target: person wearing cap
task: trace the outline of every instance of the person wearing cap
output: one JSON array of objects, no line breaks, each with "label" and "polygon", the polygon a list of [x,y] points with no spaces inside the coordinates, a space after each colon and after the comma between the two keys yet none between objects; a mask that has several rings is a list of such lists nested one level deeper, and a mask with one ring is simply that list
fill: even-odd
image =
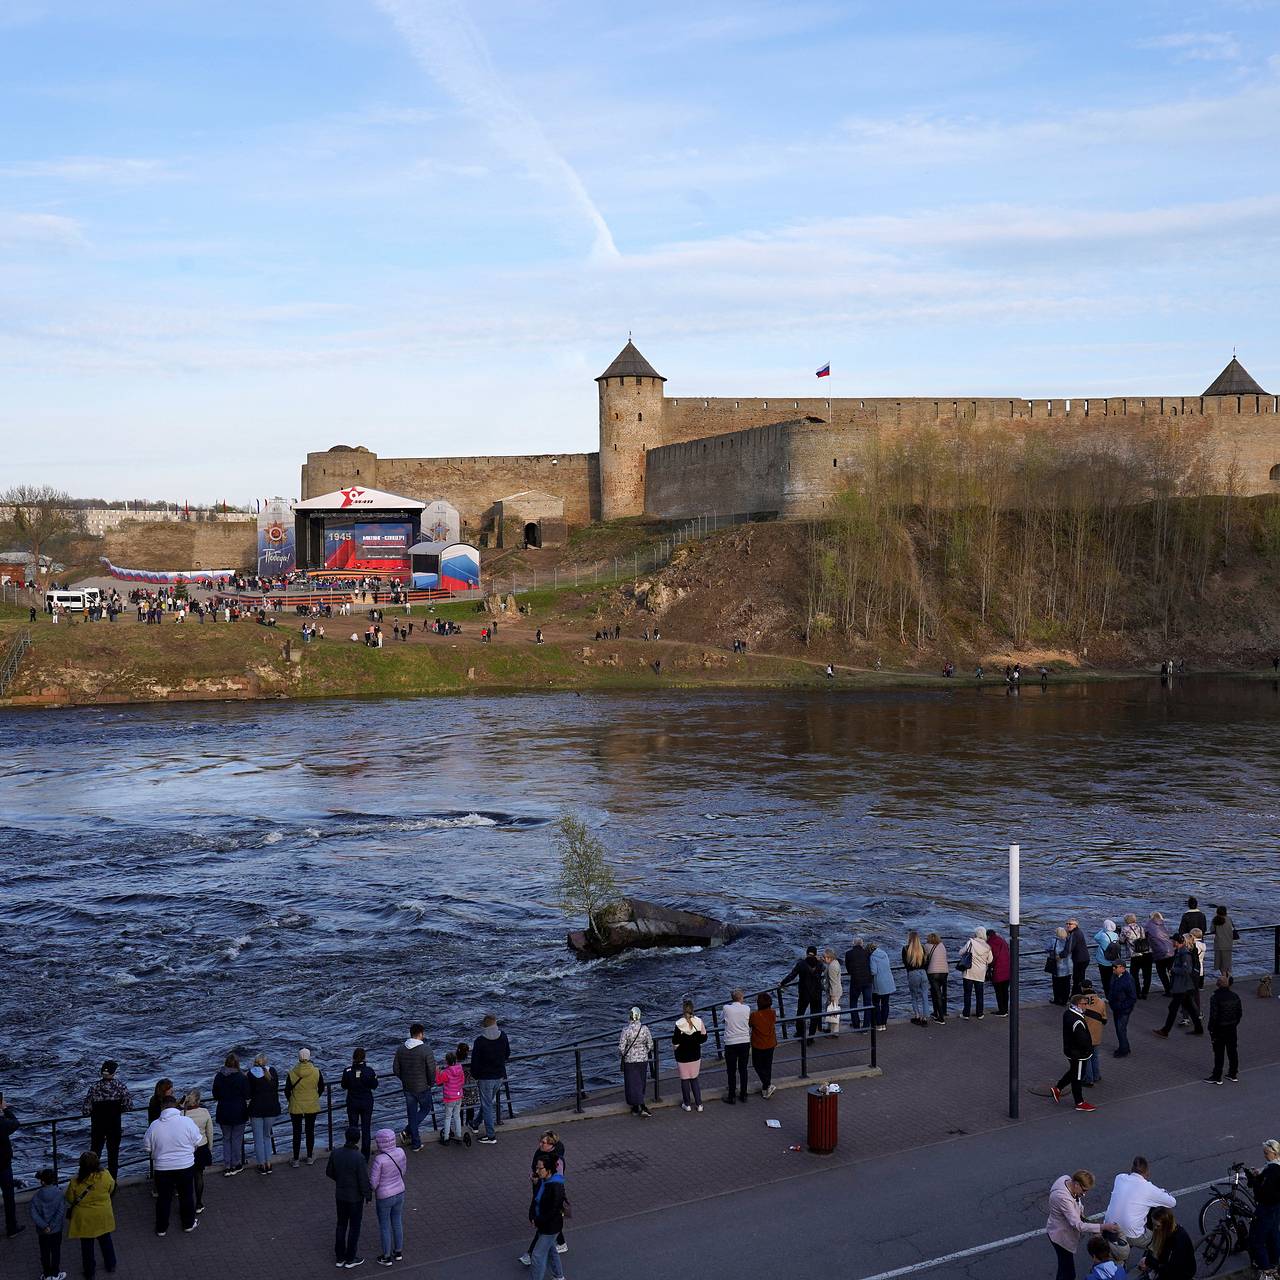
[{"label": "person wearing cap", "polygon": [[344,1147],[330,1153],[325,1173],[335,1184],[336,1221],[335,1240],[335,1264],[349,1269],[362,1265],[364,1260],[357,1255],[364,1205],[372,1201],[373,1191],[366,1159],[360,1148],[362,1133],[360,1126],[350,1124],[345,1131]]},{"label": "person wearing cap", "polygon": [[315,1134],[316,1119],[321,1109],[321,1100],[326,1086],[322,1073],[312,1061],[310,1049],[303,1047],[298,1050],[298,1060],[286,1075],[285,1091],[292,1128],[292,1157],[290,1163],[291,1168],[299,1168],[304,1128],[306,1141],[306,1163],[311,1166],[314,1162]]},{"label": "person wearing cap", "polygon": [[1131,1014],[1137,1003],[1137,993],[1133,978],[1129,973],[1125,960],[1118,960],[1112,966],[1112,978],[1107,999],[1110,1006],[1116,1033],[1118,1046],[1112,1056],[1119,1058],[1128,1056],[1131,1052],[1127,1034],[1127,1025]]},{"label": "person wearing cap", "polygon": [[117,1179],[122,1127],[122,1114],[133,1107],[132,1094],[118,1077],[118,1063],[111,1058],[102,1063],[99,1079],[92,1084],[86,1094],[82,1107],[82,1114],[90,1118],[90,1140],[88,1149],[101,1157],[105,1145],[108,1171],[113,1179]]},{"label": "person wearing cap", "polygon": [[619,1047],[624,1083],[625,1097],[633,1115],[649,1118],[651,1114],[646,1104],[645,1093],[649,1062],[653,1049],[653,1038],[650,1030],[642,1021],[641,1009],[632,1006],[629,1013],[629,1018],[620,1035]]}]

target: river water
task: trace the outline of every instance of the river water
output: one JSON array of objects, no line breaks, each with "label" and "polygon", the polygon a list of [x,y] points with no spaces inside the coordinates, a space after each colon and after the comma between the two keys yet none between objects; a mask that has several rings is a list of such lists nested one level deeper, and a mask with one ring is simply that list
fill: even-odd
[{"label": "river water", "polygon": [[[267,1052],[284,1065],[303,1043],[334,1068],[361,1042],[381,1068],[411,1017],[421,1017],[441,1050],[492,1009],[508,1024],[517,1051],[619,1026],[632,1002],[665,1014],[686,993],[710,1002],[734,984],[778,980],[805,943],[847,945],[852,930],[876,933],[895,953],[907,924],[954,934],[1003,918],[1007,844],[1022,843],[1024,923],[1036,941],[1070,911],[1092,932],[1103,916],[1159,907],[1176,916],[1188,891],[1229,903],[1238,924],[1280,921],[1280,692],[1272,683],[1207,678],[1039,688],[812,694],[541,695],[0,713],[0,1085],[28,1116],[74,1105],[107,1055],[144,1095],[159,1074],[206,1086],[228,1048]],[[564,948],[569,919],[554,905],[553,819],[570,809],[604,839],[630,892],[723,916],[747,926],[741,941],[711,952],[645,953],[583,965]],[[511,1083],[518,1099],[569,1087],[529,1069]]]}]

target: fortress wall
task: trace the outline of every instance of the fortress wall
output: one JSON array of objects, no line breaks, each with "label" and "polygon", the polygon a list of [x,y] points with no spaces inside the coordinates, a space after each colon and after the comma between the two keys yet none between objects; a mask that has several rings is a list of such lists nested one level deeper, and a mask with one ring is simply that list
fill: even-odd
[{"label": "fortress wall", "polygon": [[367,451],[310,454],[303,470],[303,496],[317,496],[351,483],[360,483],[427,502],[442,497],[458,508],[465,537],[475,537],[492,514],[493,504],[502,498],[530,488],[564,498],[564,518],[570,525],[584,525],[599,517],[599,454],[558,454],[448,458],[379,458]]},{"label": "fortress wall", "polygon": [[646,456],[646,516],[671,519],[700,514],[726,514],[779,511],[783,504],[786,425],[776,424],[650,449]]}]

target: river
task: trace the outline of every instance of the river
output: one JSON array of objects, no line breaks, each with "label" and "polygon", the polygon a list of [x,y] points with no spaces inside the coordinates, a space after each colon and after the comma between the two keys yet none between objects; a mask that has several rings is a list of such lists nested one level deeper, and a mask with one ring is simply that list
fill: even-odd
[{"label": "river", "polygon": [[[420,1016],[438,1050],[474,1030],[488,1009],[508,1024],[517,1051],[619,1026],[631,1004],[666,1013],[686,993],[710,1002],[733,985],[780,978],[805,943],[847,945],[852,930],[878,935],[895,955],[906,925],[956,934],[1003,918],[1007,844],[1023,846],[1023,921],[1036,942],[1069,911],[1092,933],[1103,916],[1159,907],[1176,916],[1188,891],[1230,905],[1238,925],[1280,920],[1280,691],[1271,683],[1205,678],[1026,688],[1013,698],[1000,686],[917,692],[572,694],[0,712],[0,1084],[27,1115],[74,1107],[106,1055],[143,1097],[159,1074],[206,1086],[228,1048],[267,1052],[284,1067],[301,1043],[334,1068],[361,1042],[381,1067],[410,1018]],[[564,948],[569,919],[555,906],[554,819],[568,809],[603,837],[630,892],[724,916],[747,926],[740,941],[712,952],[644,953],[583,965]],[[551,1086],[529,1072],[512,1082],[518,1102]]]}]

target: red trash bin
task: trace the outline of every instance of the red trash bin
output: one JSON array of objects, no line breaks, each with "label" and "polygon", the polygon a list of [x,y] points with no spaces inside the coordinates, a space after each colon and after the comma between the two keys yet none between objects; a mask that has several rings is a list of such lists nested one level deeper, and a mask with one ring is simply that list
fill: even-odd
[{"label": "red trash bin", "polygon": [[835,1150],[838,1139],[838,1108],[839,1094],[827,1092],[814,1086],[807,1089],[807,1105],[808,1147],[811,1152],[818,1154],[830,1154]]}]

